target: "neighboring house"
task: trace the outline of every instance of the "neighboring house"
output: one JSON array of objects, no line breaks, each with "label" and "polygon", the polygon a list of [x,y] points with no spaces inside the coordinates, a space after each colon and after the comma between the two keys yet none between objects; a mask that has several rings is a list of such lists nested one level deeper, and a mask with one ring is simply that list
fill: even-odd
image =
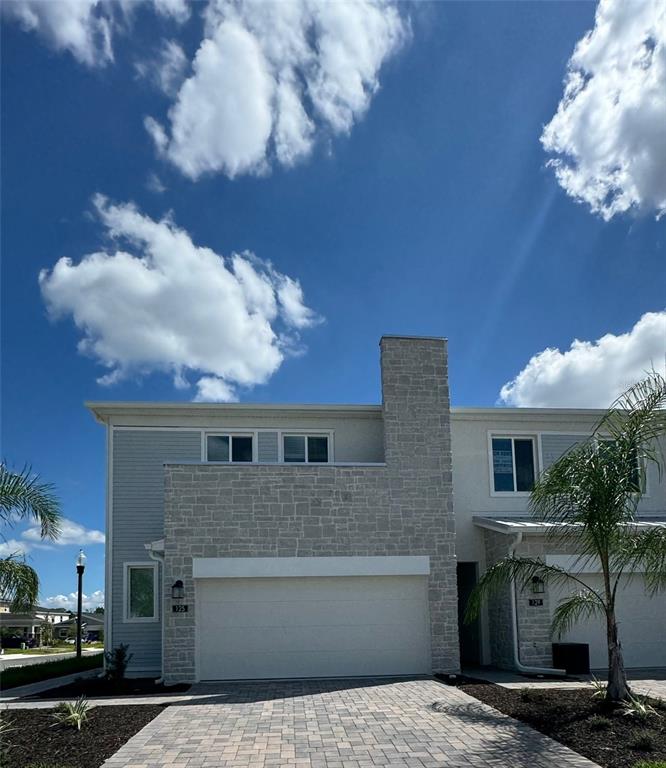
[{"label": "neighboring house", "polygon": [[[82,613],[82,636],[89,641],[97,641],[103,632],[104,626],[104,614]],[[54,631],[56,638],[60,640],[65,639],[76,633],[77,617],[70,614],[70,618],[58,624]]]},{"label": "neighboring house", "polygon": [[44,620],[52,624],[58,624],[69,619],[73,613],[70,610],[57,608],[46,608],[38,606],[33,609],[35,616]]},{"label": "neighboring house", "polygon": [[[539,552],[564,564],[567,553],[545,551],[541,529],[523,523],[532,479],[593,427],[600,413],[588,411],[450,408],[445,340],[388,336],[381,339],[382,405],[280,405],[164,403],[91,403],[87,406],[107,428],[108,462],[105,641],[108,648],[127,642],[133,655],[131,674],[163,674],[167,682],[218,679],[410,674],[459,671],[460,662],[551,665],[551,641],[546,632],[555,596],[517,594],[514,615],[510,589],[491,602],[487,615],[475,625],[459,627],[458,615],[479,573],[509,550]],[[637,580],[626,603],[645,629],[625,641],[628,666],[666,665],[665,648],[649,639],[663,633],[664,598],[647,601]],[[640,512],[654,520],[666,509],[664,487],[651,475]],[[593,666],[603,666],[604,658],[593,645]],[[587,638],[585,626],[572,639]]]},{"label": "neighboring house", "polygon": [[[14,639],[18,638],[22,641],[32,645],[39,646],[41,643],[41,634],[43,625],[46,623],[43,619],[37,618],[34,613],[20,614],[8,612],[0,612],[0,631],[3,637],[2,645],[7,645],[6,639],[10,637]],[[16,647],[16,643],[13,643],[10,647]]]}]

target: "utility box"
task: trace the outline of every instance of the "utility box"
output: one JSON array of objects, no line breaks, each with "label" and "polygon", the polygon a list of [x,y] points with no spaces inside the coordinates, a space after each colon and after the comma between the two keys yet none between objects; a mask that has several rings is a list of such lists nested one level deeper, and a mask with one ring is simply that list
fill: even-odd
[{"label": "utility box", "polygon": [[559,669],[563,669],[569,674],[589,674],[590,670],[589,655],[589,645],[585,643],[552,643],[552,649],[553,667]]}]

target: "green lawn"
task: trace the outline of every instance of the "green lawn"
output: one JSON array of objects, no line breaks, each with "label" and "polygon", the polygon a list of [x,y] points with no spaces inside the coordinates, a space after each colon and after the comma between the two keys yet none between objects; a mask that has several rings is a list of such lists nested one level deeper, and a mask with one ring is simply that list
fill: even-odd
[{"label": "green lawn", "polygon": [[74,658],[61,659],[27,666],[9,668],[0,672],[0,689],[4,690],[53,678],[102,667],[103,661],[103,653],[84,656],[80,659]]},{"label": "green lawn", "polygon": [[75,646],[66,644],[52,647],[31,648],[23,650],[21,649],[4,649],[4,655],[32,655],[49,654],[71,652],[75,650]]}]

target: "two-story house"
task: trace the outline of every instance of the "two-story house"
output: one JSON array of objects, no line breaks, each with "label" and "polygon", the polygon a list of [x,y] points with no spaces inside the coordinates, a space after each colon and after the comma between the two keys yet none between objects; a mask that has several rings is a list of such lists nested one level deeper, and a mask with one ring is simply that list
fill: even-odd
[{"label": "two-story house", "polygon": [[[509,588],[497,597],[478,625],[459,626],[459,613],[480,572],[508,551],[537,551],[563,565],[572,554],[547,551],[542,529],[524,520],[529,489],[537,474],[594,426],[597,412],[514,409],[450,409],[445,340],[389,336],[381,339],[382,405],[274,405],[170,403],[91,403],[87,406],[107,428],[108,463],[105,642],[108,648],[127,642],[133,654],[132,674],[162,674],[168,682],[200,680],[417,674],[460,670],[460,663],[550,667],[552,657],[547,628],[556,595],[539,594],[538,600]],[[626,608],[644,627],[633,634],[628,666],[666,665],[663,632],[664,601],[648,603],[636,581],[627,591]],[[664,486],[653,476],[641,511],[656,523],[665,507]],[[593,628],[582,626],[573,637],[590,635],[594,666],[603,666]]]}]

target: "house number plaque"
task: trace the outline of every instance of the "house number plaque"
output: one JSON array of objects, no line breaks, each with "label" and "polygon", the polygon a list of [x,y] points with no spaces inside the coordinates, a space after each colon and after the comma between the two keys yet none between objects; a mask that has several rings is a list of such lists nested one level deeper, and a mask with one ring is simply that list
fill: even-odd
[{"label": "house number plaque", "polygon": [[541,598],[533,598],[529,599],[529,606],[543,606],[543,599]]},{"label": "house number plaque", "polygon": [[172,612],[177,613],[183,613],[188,612],[188,605],[186,604],[175,604],[177,605],[172,605]]}]

